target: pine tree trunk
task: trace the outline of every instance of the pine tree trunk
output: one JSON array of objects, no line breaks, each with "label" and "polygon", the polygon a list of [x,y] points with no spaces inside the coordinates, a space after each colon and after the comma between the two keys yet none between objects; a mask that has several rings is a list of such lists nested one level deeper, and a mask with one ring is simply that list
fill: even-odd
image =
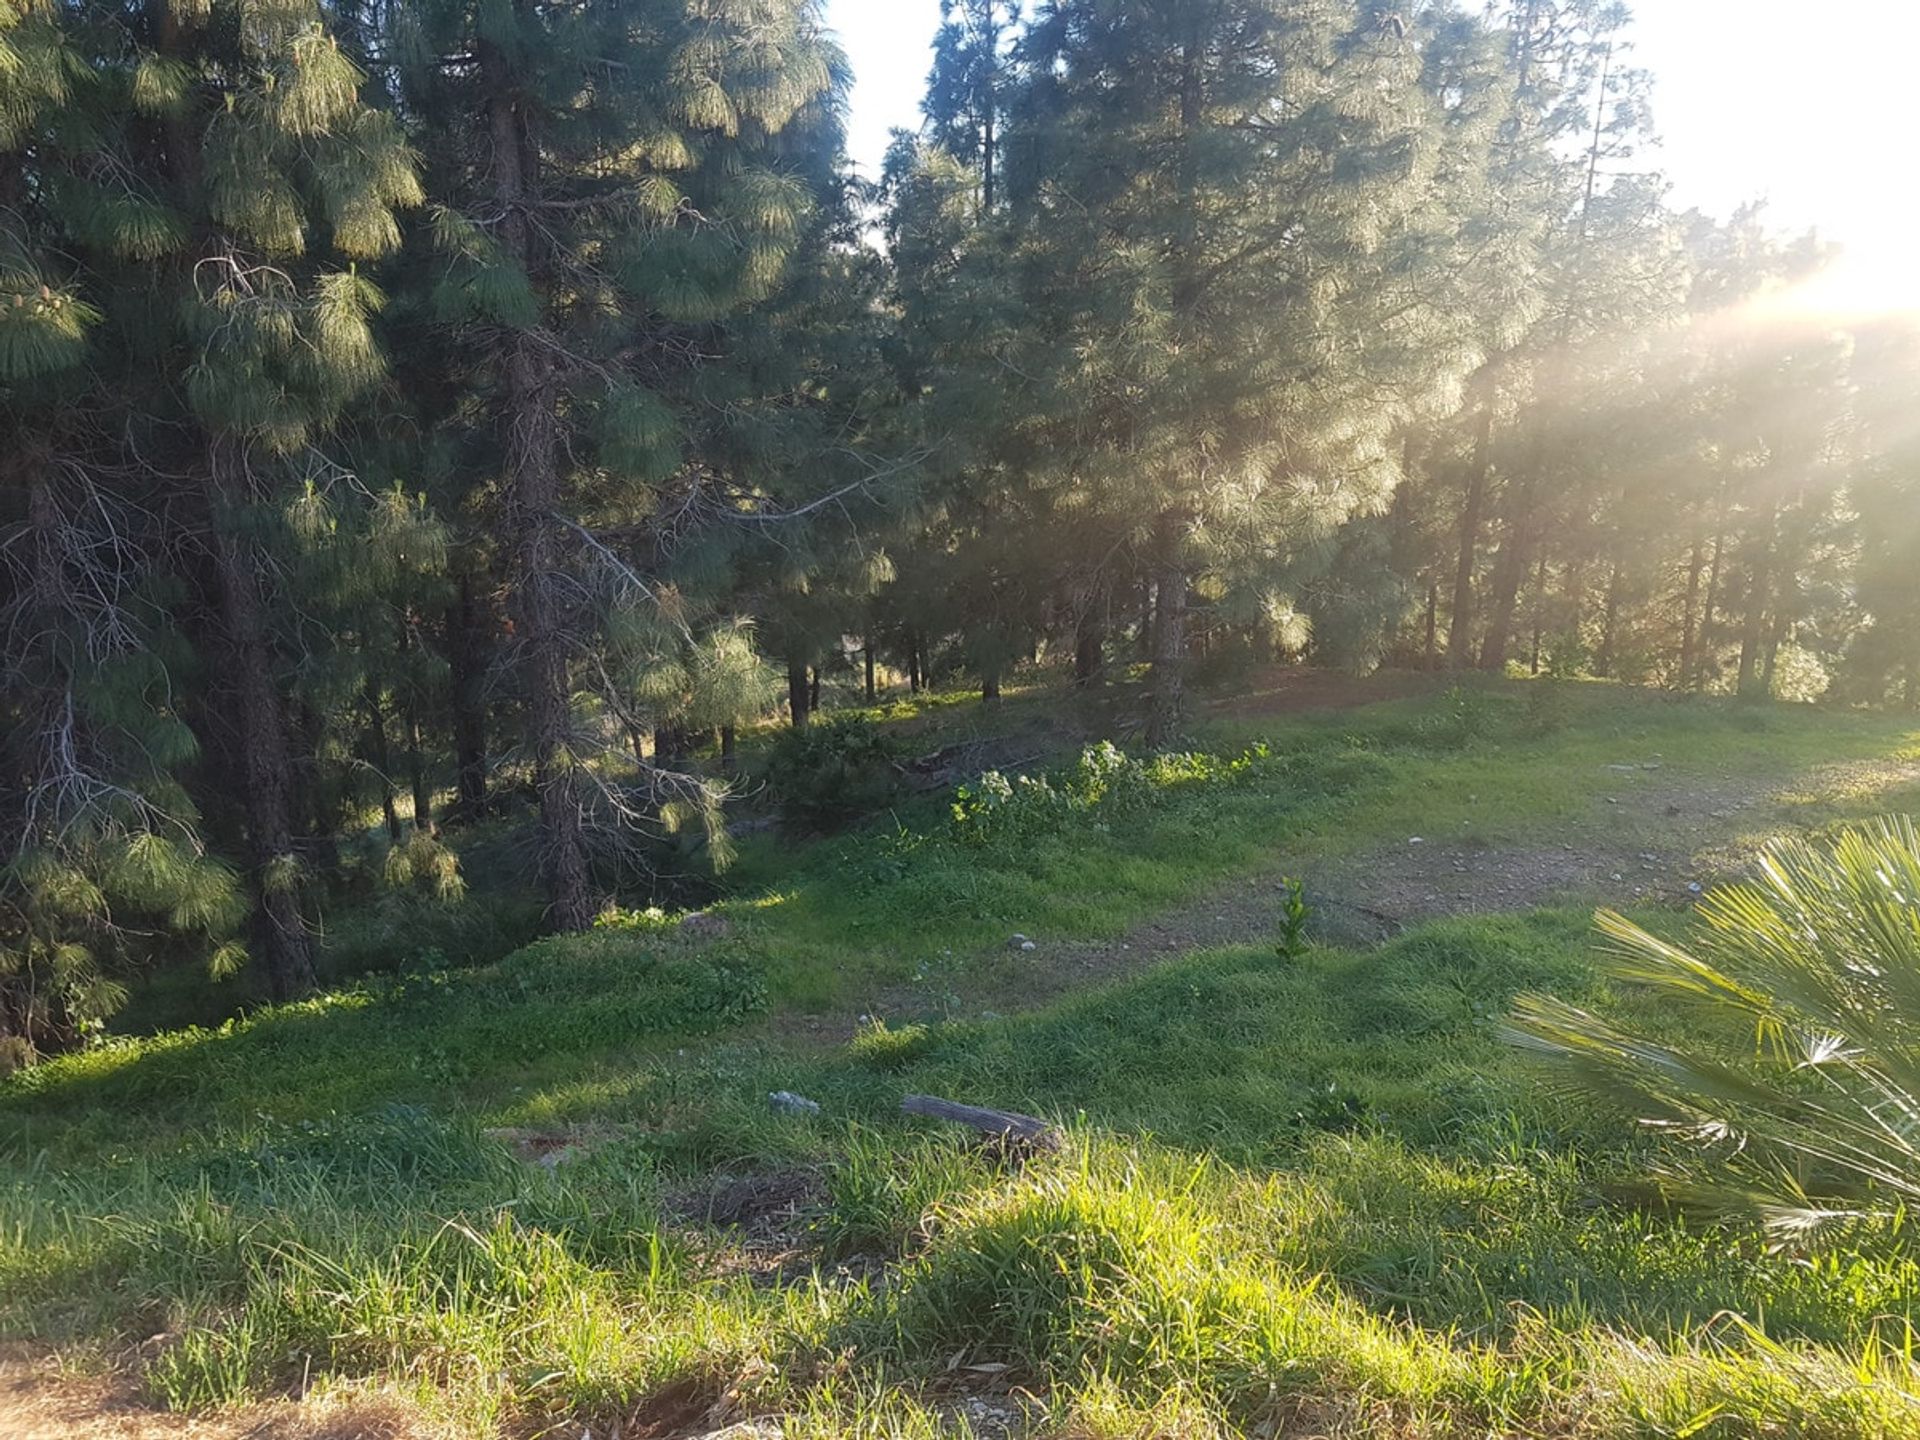
[{"label": "pine tree trunk", "polygon": [[1098,688],[1103,681],[1105,668],[1106,596],[1104,588],[1096,586],[1084,593],[1076,620],[1073,683],[1074,688],[1082,691]]},{"label": "pine tree trunk", "polygon": [[1683,627],[1676,688],[1686,691],[1692,689],[1696,662],[1696,648],[1698,631],[1697,610],[1706,563],[1706,555],[1703,531],[1696,527],[1691,548],[1687,585],[1684,600]]},{"label": "pine tree trunk", "polygon": [[1603,678],[1612,678],[1617,657],[1617,644],[1623,568],[1617,557],[1611,563],[1603,607],[1602,638],[1594,673]]},{"label": "pine tree trunk", "polygon": [[989,703],[997,701],[1001,698],[1000,677],[997,669],[989,669],[982,674],[982,701]]},{"label": "pine tree trunk", "polygon": [[735,775],[737,768],[737,732],[734,724],[725,724],[720,729],[720,766],[723,774],[729,776]]},{"label": "pine tree trunk", "polygon": [[808,683],[809,691],[809,707],[810,713],[819,713],[821,706],[821,672],[819,666],[815,665],[810,670]]},{"label": "pine tree trunk", "polygon": [[424,759],[421,729],[416,711],[410,703],[407,708],[407,730],[409,771],[414,807],[414,830],[433,834],[437,833],[433,811],[433,799]]},{"label": "pine tree trunk", "polygon": [[395,801],[395,793],[391,778],[392,771],[390,750],[382,706],[369,686],[364,697],[367,715],[366,733],[370,759],[377,773],[383,816],[390,843],[398,844],[402,837],[402,828]]},{"label": "pine tree trunk", "polygon": [[1542,665],[1548,570],[1548,559],[1544,551],[1538,557],[1535,565],[1533,619],[1528,667],[1530,675],[1536,677],[1541,673]]},{"label": "pine tree trunk", "polygon": [[457,597],[448,611],[452,723],[457,781],[457,814],[466,820],[485,814],[487,765],[484,691],[486,632],[483,608],[477,602],[473,577],[463,565],[459,576]]},{"label": "pine tree trunk", "polygon": [[1183,718],[1187,631],[1187,577],[1182,550],[1184,524],[1181,517],[1170,512],[1161,516],[1156,533],[1156,593],[1150,685],[1151,699],[1146,738],[1150,746],[1170,743],[1179,733]]},{"label": "pine tree trunk", "polygon": [[1775,695],[1779,652],[1789,633],[1791,626],[1790,617],[1795,608],[1789,603],[1791,596],[1778,596],[1773,609],[1772,622],[1768,629],[1765,645],[1762,668],[1762,693],[1769,696]]},{"label": "pine tree trunk", "polygon": [[1721,605],[1722,569],[1725,541],[1724,524],[1715,531],[1710,557],[1706,597],[1703,605],[1699,644],[1703,653],[1697,659],[1694,675],[1690,679],[1691,688],[1697,689],[1702,679],[1706,661],[1705,650],[1714,643],[1716,632],[1716,616]]},{"label": "pine tree trunk", "polygon": [[1737,694],[1763,696],[1770,692],[1771,674],[1767,676],[1770,688],[1755,692],[1758,672],[1766,651],[1768,638],[1767,618],[1774,601],[1776,550],[1778,535],[1778,502],[1773,500],[1764,515],[1758,516],[1756,529],[1764,535],[1757,560],[1751,565],[1745,599],[1737,688]]},{"label": "pine tree trunk", "polygon": [[[561,498],[558,401],[550,354],[531,334],[519,333],[506,340],[507,519],[517,640],[522,656],[522,679],[539,812],[541,868],[547,894],[549,923],[564,933],[589,929],[596,915],[584,829],[583,802],[572,746],[571,694],[557,518]],[[501,208],[499,232],[504,251],[534,275],[539,274],[525,210],[537,192],[537,159],[515,97],[506,61],[492,45],[479,47],[489,88],[488,118],[495,197]]]},{"label": "pine tree trunk", "polygon": [[556,448],[557,426],[548,359],[529,338],[517,337],[509,343],[508,403],[514,431],[510,452],[511,516],[515,576],[514,595],[541,833],[541,867],[548,899],[548,920],[558,931],[571,932],[589,929],[596,915],[584,834],[581,796],[570,743],[572,728],[567,641],[558,586],[560,559],[554,514],[560,498]]},{"label": "pine tree trunk", "polygon": [[873,639],[868,635],[863,646],[864,670],[864,694],[866,702],[871,705],[877,702],[876,666]]},{"label": "pine tree trunk", "polygon": [[1764,636],[1764,624],[1766,601],[1766,585],[1764,571],[1760,570],[1750,579],[1745,605],[1735,693],[1741,696],[1751,698],[1757,694],[1755,686]]},{"label": "pine tree trunk", "polygon": [[806,728],[812,716],[811,693],[808,681],[808,668],[803,658],[790,655],[787,668],[790,723],[795,730]]},{"label": "pine tree trunk", "polygon": [[1505,535],[1494,570],[1492,603],[1479,659],[1480,669],[1497,672],[1505,670],[1508,649],[1520,588],[1528,569],[1531,546],[1531,523],[1529,486],[1519,485],[1510,502]]},{"label": "pine tree trunk", "polygon": [[1430,581],[1427,590],[1425,613],[1422,669],[1431,672],[1437,668],[1438,650],[1438,617],[1439,585]]},{"label": "pine tree trunk", "polygon": [[1465,669],[1471,665],[1471,634],[1473,585],[1490,462],[1493,405],[1491,394],[1483,396],[1476,427],[1474,449],[1469,467],[1461,518],[1447,647],[1450,668]]},{"label": "pine tree trunk", "polygon": [[248,496],[238,442],[216,437],[209,444],[209,475],[214,501],[214,558],[220,585],[223,628],[230,648],[230,678],[234,689],[252,878],[257,897],[253,928],[255,952],[273,999],[282,1002],[310,991],[316,981],[311,938],[299,901],[300,866],[292,836],[293,771],[283,701],[276,682],[260,580],[260,556],[253,542],[236,532],[221,511],[246,505]]}]

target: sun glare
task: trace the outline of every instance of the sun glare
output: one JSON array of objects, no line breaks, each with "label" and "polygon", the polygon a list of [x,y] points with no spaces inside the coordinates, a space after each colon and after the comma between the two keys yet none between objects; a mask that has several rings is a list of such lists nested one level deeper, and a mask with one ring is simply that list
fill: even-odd
[{"label": "sun glare", "polygon": [[1817,316],[1845,322],[1901,315],[1920,317],[1920,265],[1899,250],[1871,246],[1846,249],[1832,264],[1807,281],[1782,293],[1776,307],[1800,316]]}]

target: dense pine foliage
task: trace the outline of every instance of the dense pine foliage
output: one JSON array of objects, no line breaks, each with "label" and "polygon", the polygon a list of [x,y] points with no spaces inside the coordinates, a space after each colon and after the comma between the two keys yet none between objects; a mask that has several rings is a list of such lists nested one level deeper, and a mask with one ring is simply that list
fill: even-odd
[{"label": "dense pine foliage", "polygon": [[1180,734],[1189,676],[1277,655],[1330,666],[1522,670],[1873,706],[1920,704],[1920,462],[1911,415],[1920,344],[1903,324],[1812,315],[1790,298],[1832,256],[1748,210],[1722,221],[1668,205],[1626,14],[1605,0],[946,0],[921,132],[899,135],[879,185],[855,177],[841,148],[846,70],[813,0],[436,0],[364,7],[327,0],[0,0],[0,1068],[77,1043],[122,1005],[136,975],[193,968],[284,1000],[316,984],[330,915],[450,899],[469,883],[444,829],[495,827],[552,929],[577,930],[669,869],[723,868],[736,732],[777,712],[805,727],[827,683],[854,692],[959,679],[991,701],[1014,669],[1058,656],[1082,688],[1145,674],[1142,729],[1156,743]]}]

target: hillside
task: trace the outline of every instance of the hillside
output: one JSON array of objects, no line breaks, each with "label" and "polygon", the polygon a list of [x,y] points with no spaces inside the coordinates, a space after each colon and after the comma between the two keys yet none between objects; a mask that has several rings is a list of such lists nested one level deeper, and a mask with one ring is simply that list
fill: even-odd
[{"label": "hillside", "polygon": [[[0,1088],[0,1326],[9,1343],[0,1428],[7,1435],[773,1435],[1890,1436],[1915,1433],[1920,1395],[1903,1348],[1920,1300],[1920,1263],[1882,1226],[1806,1255],[1767,1247],[1747,1227],[1661,1213],[1623,1191],[1659,1147],[1624,1115],[1555,1087],[1491,1031],[1513,994],[1541,990],[1669,1030],[1681,1021],[1597,976],[1588,909],[1621,904],[1662,930],[1766,838],[1915,804],[1920,732],[1900,718],[1672,699],[1605,685],[1491,684],[1405,695],[1385,681],[1308,704],[1241,698],[1208,707],[1187,750],[1158,757],[1092,749],[1063,729],[996,804],[936,794],[828,839],[752,835],[724,893],[691,917],[633,911],[470,968],[422,951],[315,997],[214,1026],[118,1040],[19,1073]],[[1021,750],[1056,700],[1036,692],[992,710],[902,707],[877,723],[923,754],[961,742]],[[910,1092],[1032,1114],[1065,1128],[1059,1153],[975,1146],[964,1131],[899,1113]],[[1305,898],[1305,933],[1290,934],[1290,895]]]}]

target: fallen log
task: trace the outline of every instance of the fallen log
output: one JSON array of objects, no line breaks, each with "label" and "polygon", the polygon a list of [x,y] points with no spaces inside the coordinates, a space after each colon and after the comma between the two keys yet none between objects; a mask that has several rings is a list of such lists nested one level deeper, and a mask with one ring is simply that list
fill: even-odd
[{"label": "fallen log", "polygon": [[962,1104],[927,1095],[909,1095],[902,1100],[901,1108],[904,1113],[958,1124],[1003,1141],[1014,1142],[1036,1150],[1055,1151],[1061,1148],[1064,1138],[1061,1131],[1049,1122],[1034,1116]]}]

